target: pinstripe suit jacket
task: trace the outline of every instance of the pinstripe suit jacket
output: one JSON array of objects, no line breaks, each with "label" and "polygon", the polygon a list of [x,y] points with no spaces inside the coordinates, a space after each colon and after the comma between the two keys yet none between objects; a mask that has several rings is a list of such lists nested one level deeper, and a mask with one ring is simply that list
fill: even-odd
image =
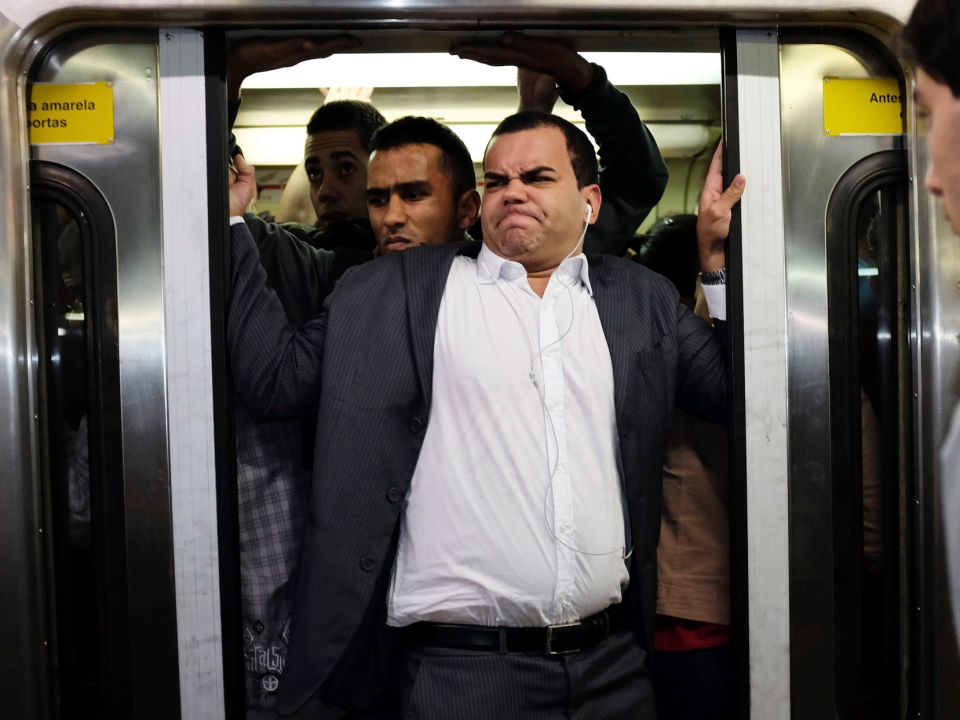
[{"label": "pinstripe suit jacket", "polygon": [[[227,325],[237,394],[255,416],[280,418],[299,416],[319,404],[313,481],[291,633],[291,645],[276,707],[281,714],[295,711],[320,688],[326,702],[366,712],[387,687],[395,656],[395,631],[386,626],[386,597],[397,545],[403,501],[415,468],[429,418],[432,383],[434,337],[441,299],[455,255],[477,256],[480,243],[458,243],[407,250],[348,271],[327,300],[322,315],[299,331],[289,325],[272,291],[267,289],[250,234],[243,224],[233,226],[234,293]],[[716,422],[726,422],[728,381],[723,323],[713,328],[681,305],[670,281],[634,263],[607,256],[590,257],[590,278],[613,365],[616,415],[634,549],[626,598],[633,607],[637,633],[651,650],[656,596],[656,551],[659,535],[663,452],[674,406]]]}]

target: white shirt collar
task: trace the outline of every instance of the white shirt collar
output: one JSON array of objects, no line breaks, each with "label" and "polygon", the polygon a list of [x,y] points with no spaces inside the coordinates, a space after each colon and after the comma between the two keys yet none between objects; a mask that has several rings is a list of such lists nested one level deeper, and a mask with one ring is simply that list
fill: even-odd
[{"label": "white shirt collar", "polygon": [[[512,282],[527,275],[525,268],[518,262],[506,259],[492,251],[484,242],[477,260],[478,283],[483,284],[492,284],[495,278],[501,278],[507,281]],[[588,260],[582,252],[566,259],[558,269],[558,280],[563,282],[565,278],[578,279],[592,298],[593,292],[589,277]]]}]

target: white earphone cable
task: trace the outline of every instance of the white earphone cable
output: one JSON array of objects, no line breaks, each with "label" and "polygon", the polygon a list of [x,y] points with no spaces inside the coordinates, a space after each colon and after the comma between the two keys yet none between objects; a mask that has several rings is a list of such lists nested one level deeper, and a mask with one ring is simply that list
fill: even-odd
[{"label": "white earphone cable", "polygon": [[[592,556],[605,556],[618,553],[626,560],[632,552],[628,554],[624,545],[603,553],[584,551],[566,544],[554,531],[547,512],[547,499],[553,487],[553,481],[559,466],[560,451],[559,438],[543,392],[537,379],[535,364],[539,358],[541,367],[541,376],[543,372],[543,353],[561,342],[573,329],[575,322],[574,314],[575,304],[572,292],[566,283],[561,282],[570,299],[570,323],[563,333],[555,340],[535,353],[528,330],[519,313],[497,282],[498,278],[493,276],[483,259],[480,260],[491,279],[494,286],[513,313],[521,327],[531,356],[529,370],[529,376],[537,393],[557,449],[557,457],[553,467],[549,469],[549,475],[543,498],[543,518],[548,531],[555,541],[568,549],[583,555]],[[572,249],[558,266],[558,268],[578,250],[585,236],[592,213],[592,205],[587,205],[587,215],[583,231]]]}]

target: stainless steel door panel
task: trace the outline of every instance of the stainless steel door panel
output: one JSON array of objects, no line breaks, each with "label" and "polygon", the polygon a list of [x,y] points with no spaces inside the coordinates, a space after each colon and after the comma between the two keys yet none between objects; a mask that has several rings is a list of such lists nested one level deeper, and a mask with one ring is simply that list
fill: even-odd
[{"label": "stainless steel door panel", "polygon": [[20,135],[21,102],[19,96],[18,58],[8,55],[16,40],[19,28],[0,14],[0,44],[3,66],[0,76],[0,153],[0,195],[5,199],[4,212],[0,214],[0,589],[0,615],[8,623],[0,657],[0,673],[4,687],[3,713],[25,720],[45,717],[49,711],[46,619],[42,573],[43,564],[42,505],[39,490],[37,455],[35,378],[37,365],[32,306],[32,261],[26,241],[27,204],[23,190],[28,184],[25,159],[25,145]]},{"label": "stainless steel door panel", "polygon": [[62,83],[108,81],[113,84],[115,140],[111,145],[33,145],[32,157],[66,165],[87,177],[100,191],[112,210],[117,234],[118,317],[129,601],[131,645],[138,650],[129,658],[133,680],[131,717],[177,717],[179,712],[175,610],[172,577],[173,556],[167,445],[167,422],[161,252],[160,159],[157,77],[158,59],[155,32],[136,32],[76,34],[56,44],[43,60],[34,81]]},{"label": "stainless steel door panel", "polygon": [[830,717],[836,712],[833,661],[834,579],[833,572],[831,447],[828,364],[826,209],[838,180],[858,159],[901,145],[901,136],[825,136],[823,128],[823,77],[870,77],[873,73],[852,52],[831,45],[785,44],[781,46],[782,137],[785,186],[784,195],[784,221],[786,238],[787,324],[789,409],[791,560],[791,639],[794,717]]}]

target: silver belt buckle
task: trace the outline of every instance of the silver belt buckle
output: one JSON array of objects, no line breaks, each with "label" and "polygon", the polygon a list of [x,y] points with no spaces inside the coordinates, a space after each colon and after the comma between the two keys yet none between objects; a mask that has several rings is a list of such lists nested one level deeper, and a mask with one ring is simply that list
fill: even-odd
[{"label": "silver belt buckle", "polygon": [[581,625],[581,620],[571,622],[553,625],[547,627],[546,651],[546,655],[561,655],[578,653],[581,649],[579,648],[557,651],[553,650],[552,646],[553,634],[554,629],[560,628],[575,627]]}]

